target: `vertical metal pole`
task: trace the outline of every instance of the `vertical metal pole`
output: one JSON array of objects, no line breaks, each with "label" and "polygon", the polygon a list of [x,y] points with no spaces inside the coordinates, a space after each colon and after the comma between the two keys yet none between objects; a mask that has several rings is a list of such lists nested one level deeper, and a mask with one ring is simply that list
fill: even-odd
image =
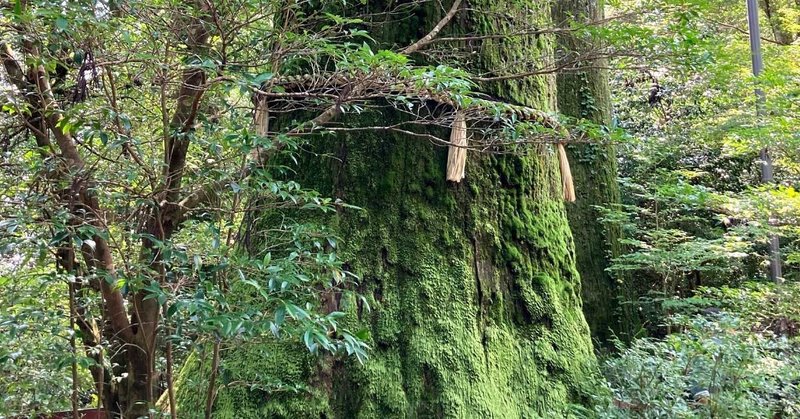
[{"label": "vertical metal pole", "polygon": [[[760,75],[763,69],[763,63],[761,51],[760,26],[759,27],[758,9],[757,0],[747,0],[749,34],[751,53],[753,74],[757,77]],[[763,92],[757,89],[757,95],[763,99]]]},{"label": "vertical metal pole", "polygon": [[[749,35],[753,74],[756,78],[760,75],[763,69],[763,61],[761,50],[760,28],[759,24],[757,0],[746,0],[748,16]],[[774,234],[769,238],[770,262],[770,279],[779,284],[783,282],[779,241],[779,237]],[[769,150],[766,146],[760,150],[761,170],[761,183],[773,182],[773,167]],[[757,117],[763,116],[765,101],[766,100],[764,92],[757,86],[755,92],[757,99]]]}]

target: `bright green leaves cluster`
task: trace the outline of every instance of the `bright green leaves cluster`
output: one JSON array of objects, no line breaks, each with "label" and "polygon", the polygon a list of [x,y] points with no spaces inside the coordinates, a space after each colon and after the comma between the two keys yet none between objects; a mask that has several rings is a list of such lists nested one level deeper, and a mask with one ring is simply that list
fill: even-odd
[{"label": "bright green leaves cluster", "polygon": [[631,271],[650,272],[662,281],[665,294],[683,286],[683,281],[693,272],[708,271],[714,274],[735,272],[742,259],[751,253],[755,244],[749,239],[756,231],[756,226],[743,226],[724,231],[723,226],[725,220],[721,218],[708,219],[708,211],[715,209],[721,210],[729,204],[729,199],[705,187],[691,184],[684,179],[676,178],[670,181],[662,177],[662,182],[652,187],[656,190],[650,190],[627,179],[623,180],[624,191],[636,200],[637,204],[603,209],[603,222],[621,225],[626,238],[620,241],[629,249],[627,253],[616,258],[610,270],[617,272]]},{"label": "bright green leaves cluster", "polygon": [[[668,0],[648,2],[614,1],[612,12],[621,17],[597,33],[623,54],[611,61],[619,68],[611,78],[615,104],[614,125],[627,131],[627,141],[620,145],[623,205],[603,209],[603,221],[622,226],[625,254],[614,259],[610,270],[631,292],[633,302],[645,323],[643,333],[664,338],[660,340],[638,339],[604,364],[615,401],[597,412],[603,417],[772,417],[778,412],[787,416],[797,415],[796,380],[798,349],[795,332],[797,287],[788,283],[782,289],[746,281],[766,279],[767,239],[773,234],[780,234],[785,276],[789,282],[796,277],[797,228],[798,138],[798,45],[783,44],[763,8],[797,9],[788,3],[770,5],[760,2],[765,71],[759,79],[752,78],[745,4],[712,0],[696,1]],[[758,152],[768,146],[775,164],[775,184],[761,184]],[[690,391],[699,387],[710,391],[710,399],[695,400]],[[765,93],[766,101],[761,108],[754,93],[756,87]],[[625,40],[636,33],[644,37]],[[700,285],[721,286],[707,290]],[[665,318],[679,312],[679,318]]]}]

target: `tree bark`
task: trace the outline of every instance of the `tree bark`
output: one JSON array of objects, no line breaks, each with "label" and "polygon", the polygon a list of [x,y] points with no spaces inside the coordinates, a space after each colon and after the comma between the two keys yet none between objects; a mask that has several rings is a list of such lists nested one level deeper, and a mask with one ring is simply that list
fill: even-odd
[{"label": "tree bark", "polygon": [[[571,236],[565,212],[557,158],[549,146],[532,146],[520,155],[469,154],[465,178],[459,185],[445,181],[446,149],[405,135],[360,132],[316,139],[297,167],[299,182],[364,209],[343,209],[331,218],[319,218],[343,239],[340,256],[361,279],[358,291],[366,297],[372,312],[355,299],[343,298],[333,307],[350,314],[343,327],[370,330],[370,357],[363,366],[353,359],[317,359],[306,354],[304,348],[285,342],[241,345],[223,349],[220,364],[234,380],[247,383],[268,379],[310,385],[310,391],[301,393],[252,391],[244,386],[220,388],[215,400],[215,418],[306,417],[557,417],[570,404],[587,400],[596,363],[581,307],[580,286]],[[498,2],[483,0],[468,2],[472,11],[463,8],[441,32],[466,31],[482,34],[512,31],[514,24],[551,23],[549,6],[535,1]],[[528,36],[509,40],[487,39],[480,45],[468,45],[478,62],[473,70],[487,72],[510,66],[521,72],[520,62],[536,57],[552,59],[552,38]],[[486,84],[480,88],[495,97],[542,109],[552,109],[555,80],[550,75]],[[420,7],[410,19],[381,24],[375,36],[387,45],[408,45],[427,34],[445,14],[450,3],[443,8]],[[203,379],[210,369],[208,354],[191,356],[176,382],[179,413],[202,410]],[[403,117],[398,113],[374,110],[364,115],[342,116],[345,126],[356,119],[366,125],[386,124]],[[446,139],[449,133],[431,127],[425,132]]]},{"label": "tree bark", "polygon": [[[578,196],[576,202],[567,204],[567,210],[576,248],[577,266],[581,276],[583,304],[583,310],[594,339],[602,344],[607,343],[614,333],[623,337],[632,331],[636,319],[620,305],[620,300],[625,298],[624,285],[616,282],[606,270],[611,259],[621,254],[621,247],[617,240],[622,237],[620,227],[601,224],[598,220],[600,213],[595,207],[620,204],[616,149],[613,144],[571,144],[567,149]],[[604,125],[610,124],[612,108],[607,73],[603,68],[604,60],[580,63],[588,68],[581,71],[557,74],[557,99],[559,111],[566,115]],[[595,0],[561,0],[554,3],[553,18],[557,25],[569,27],[570,22],[587,23],[604,18],[601,1]],[[560,32],[557,36],[559,54],[566,60],[587,53],[598,46],[590,40],[578,38],[574,32]]]}]

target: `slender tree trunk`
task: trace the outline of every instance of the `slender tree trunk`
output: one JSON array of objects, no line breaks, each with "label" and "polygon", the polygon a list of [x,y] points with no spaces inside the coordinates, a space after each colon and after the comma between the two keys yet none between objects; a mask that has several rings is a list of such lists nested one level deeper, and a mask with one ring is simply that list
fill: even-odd
[{"label": "slender tree trunk", "polygon": [[165,355],[166,361],[166,367],[167,387],[169,410],[171,419],[177,419],[176,403],[174,390],[173,359],[172,343],[169,339],[166,345],[166,351]]},{"label": "slender tree trunk", "polygon": [[763,10],[774,40],[781,45],[790,45],[796,39],[798,34],[796,30],[793,30],[791,20],[797,21],[797,17],[792,15],[792,8],[797,8],[797,5],[792,5],[788,0],[759,0],[758,2],[762,10]]},{"label": "slender tree trunk", "polygon": [[[72,381],[70,398],[72,414],[73,419],[79,419],[79,389],[80,385],[79,380],[77,359],[78,353],[75,332],[77,314],[76,305],[76,297],[74,280],[70,280],[68,284],[69,312],[70,311],[69,319],[70,333],[70,345],[72,358],[71,365],[71,377]],[[73,252],[69,251],[69,257],[74,258]]]},{"label": "slender tree trunk", "polygon": [[[763,60],[761,48],[761,34],[756,0],[747,0],[747,9],[751,55],[752,71],[755,78],[759,77],[763,69]],[[777,284],[783,284],[782,265],[780,250],[780,240],[778,235],[772,233],[769,238],[769,278]],[[761,165],[761,183],[773,183],[773,165],[769,147],[764,147],[759,154],[759,158]],[[757,85],[755,90],[756,100],[756,117],[759,119],[763,117],[766,103],[766,97],[764,91]],[[766,2],[767,16],[772,20],[769,9],[769,2]]]},{"label": "slender tree trunk", "polygon": [[[584,314],[591,329],[593,338],[602,343],[607,342],[613,332],[624,336],[631,329],[632,314],[621,312],[620,299],[624,298],[621,286],[606,271],[611,257],[619,256],[622,250],[617,240],[622,236],[619,226],[602,225],[598,220],[600,214],[595,206],[620,204],[620,193],[617,181],[616,147],[612,145],[592,144],[574,144],[567,147],[578,196],[576,202],[567,205],[567,212],[575,243],[577,264],[581,277]],[[606,71],[600,68],[605,64],[604,59],[578,64],[587,67],[584,71],[560,73],[557,77],[557,101],[560,112],[571,117],[586,119],[597,124],[609,124],[611,119],[611,99]],[[558,26],[568,26],[571,22],[586,23],[602,19],[603,15],[602,4],[597,0],[561,0],[554,2],[553,17]],[[598,47],[589,40],[578,38],[575,33],[567,32],[558,35],[558,55],[567,61]]]},{"label": "slender tree trunk", "polygon": [[[447,150],[411,136],[362,133],[315,139],[312,153],[303,157],[297,168],[300,183],[364,208],[360,210],[344,209],[332,218],[321,219],[344,240],[340,255],[361,278],[360,289],[373,311],[353,299],[343,298],[332,307],[350,314],[344,325],[352,330],[369,329],[370,357],[363,366],[353,359],[318,360],[304,353],[305,349],[286,343],[248,345],[222,351],[221,363],[235,379],[247,382],[270,379],[311,385],[310,393],[262,392],[231,386],[219,390],[215,402],[215,418],[300,417],[558,417],[567,404],[585,401],[596,362],[581,307],[579,278],[564,206],[557,157],[550,146],[533,146],[519,155],[468,154],[465,179],[459,185],[445,181]],[[462,9],[443,33],[454,31],[493,34],[511,31],[515,22],[550,24],[549,6],[535,1],[499,2],[484,0],[468,2],[474,12]],[[478,71],[509,68],[524,71],[516,62],[536,57],[551,60],[552,39],[530,36],[508,41],[492,39],[470,46]],[[543,109],[553,107],[554,78],[538,77],[481,86],[484,91],[502,99]],[[409,45],[430,31],[450,6],[419,9],[412,19],[383,23],[375,36],[390,45]],[[202,378],[207,376],[210,366],[191,358],[176,381],[179,414],[202,410]],[[366,125],[387,124],[403,117],[398,113],[377,110],[353,117]],[[426,132],[447,139],[449,132],[430,128]]]}]

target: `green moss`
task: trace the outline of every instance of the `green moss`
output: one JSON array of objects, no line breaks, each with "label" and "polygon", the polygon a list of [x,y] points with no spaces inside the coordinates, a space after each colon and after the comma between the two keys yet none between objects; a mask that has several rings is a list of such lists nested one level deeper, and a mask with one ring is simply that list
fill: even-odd
[{"label": "green moss", "polygon": [[[549,147],[533,147],[524,155],[469,154],[465,181],[458,185],[445,182],[446,150],[411,137],[362,134],[315,140],[312,153],[300,160],[298,182],[361,207],[363,211],[345,209],[326,221],[343,240],[340,255],[362,279],[359,290],[366,298],[373,311],[360,310],[356,301],[344,301],[339,309],[348,313],[347,327],[370,329],[370,358],[363,366],[351,359],[310,360],[301,349],[267,342],[231,348],[222,355],[227,366],[246,376],[257,371],[284,382],[309,384],[310,392],[276,395],[223,387],[215,407],[220,417],[256,418],[281,417],[393,418],[398,417],[552,417],[572,403],[586,401],[596,365],[586,324],[581,313],[580,287],[571,236],[561,196],[557,161]],[[552,103],[552,78],[544,77],[484,86],[485,91],[521,103],[548,109]],[[551,42],[530,38],[500,48],[491,41],[479,51],[484,65],[500,65],[529,54],[551,54]],[[190,383],[205,376],[203,363],[191,362],[182,370],[178,388],[180,412],[203,411]],[[546,5],[535,1],[504,2],[501,6],[485,0],[472,2],[475,7],[546,19]],[[490,21],[487,15],[469,17],[479,25],[479,31],[506,30],[509,22]],[[360,115],[362,124],[385,123],[398,115]],[[424,17],[423,28],[438,20],[436,14]],[[430,133],[446,139],[448,132],[430,129]],[[335,158],[321,160],[315,156],[328,154]]]},{"label": "green moss", "polygon": [[[214,418],[228,419],[273,417],[277,418],[318,417],[329,410],[327,394],[315,387],[306,385],[308,376],[317,372],[317,360],[309,355],[296,343],[270,341],[266,342],[233,343],[221,349],[221,359],[218,391],[214,406]],[[176,380],[180,417],[191,418],[203,417],[210,369],[210,345],[203,351],[197,351],[189,356]]]},{"label": "green moss", "polygon": [[[331,361],[334,379],[315,393],[276,397],[240,389],[221,389],[216,408],[220,417],[369,417],[474,417],[480,415],[503,417],[536,417],[584,398],[594,364],[588,331],[580,313],[579,285],[568,227],[557,189],[558,176],[554,159],[534,153],[523,157],[470,156],[466,185],[448,185],[444,180],[445,151],[407,138],[391,138],[391,147],[382,146],[386,138],[361,136],[343,141],[349,160],[374,161],[332,170],[344,177],[335,193],[364,208],[365,212],[347,210],[336,217],[337,233],[346,239],[342,256],[350,265],[350,269],[362,276],[364,292],[374,310],[358,319],[355,303],[341,308],[351,313],[351,321],[372,330],[370,360],[363,366],[351,361]],[[310,360],[293,352],[262,343],[224,352],[225,368],[248,372],[270,372],[270,377],[300,383],[325,381]],[[369,180],[381,173],[383,157],[404,159],[396,175],[401,181],[384,191]],[[182,411],[201,411],[190,394],[200,394],[178,382]],[[190,362],[181,376],[204,377],[203,370]],[[439,198],[431,199],[426,193],[409,186],[420,183],[437,192]],[[436,176],[415,169],[422,164],[440,168]],[[500,174],[500,166],[514,169]],[[306,183],[320,177],[308,175]],[[502,178],[515,180],[504,186]]]}]

